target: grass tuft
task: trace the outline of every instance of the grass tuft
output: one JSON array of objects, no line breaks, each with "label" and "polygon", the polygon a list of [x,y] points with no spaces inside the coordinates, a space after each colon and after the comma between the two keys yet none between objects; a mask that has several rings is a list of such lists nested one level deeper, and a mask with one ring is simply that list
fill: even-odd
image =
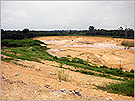
[{"label": "grass tuft", "polygon": [[64,73],[64,70],[60,70],[62,71],[57,71],[58,73],[58,79],[61,80],[68,81],[69,75],[70,74]]}]

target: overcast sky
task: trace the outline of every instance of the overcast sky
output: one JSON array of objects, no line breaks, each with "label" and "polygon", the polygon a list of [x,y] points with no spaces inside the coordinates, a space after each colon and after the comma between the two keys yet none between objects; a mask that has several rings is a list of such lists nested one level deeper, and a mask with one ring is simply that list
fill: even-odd
[{"label": "overcast sky", "polygon": [[125,29],[126,25],[130,28],[134,29],[134,1],[28,1],[1,1],[1,28],[5,29],[16,30],[21,30],[25,28],[29,28],[31,30],[43,30],[52,29],[50,30],[59,29],[81,29],[79,30],[88,29],[89,25],[95,26],[96,29],[119,29],[117,28],[121,26]]}]

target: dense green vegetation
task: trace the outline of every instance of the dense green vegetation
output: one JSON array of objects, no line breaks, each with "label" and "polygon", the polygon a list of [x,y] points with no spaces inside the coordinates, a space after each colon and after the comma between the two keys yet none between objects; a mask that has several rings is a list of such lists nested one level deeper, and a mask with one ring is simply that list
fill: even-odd
[{"label": "dense green vegetation", "polygon": [[123,38],[129,38],[134,39],[134,30],[129,28],[126,28],[125,30],[121,27],[117,29],[112,30],[100,29],[95,29],[95,27],[93,26],[89,26],[88,30],[63,30],[47,31],[35,31],[33,30],[31,31],[28,29],[27,28],[22,30],[23,31],[18,30],[18,31],[5,30],[1,29],[1,37],[2,41],[4,39],[17,39],[32,38],[40,36],[97,36],[108,37]]},{"label": "dense green vegetation", "polygon": [[1,57],[1,60],[6,62],[10,62],[10,60],[14,60],[14,58],[7,58]]},{"label": "dense green vegetation", "polygon": [[123,83],[112,83],[108,85],[100,86],[94,85],[98,87],[96,88],[103,89],[101,90],[107,91],[111,93],[115,93],[120,94],[127,96],[131,96],[134,97],[134,81],[127,81]]},{"label": "dense green vegetation", "polygon": [[[3,41],[2,39],[2,44],[8,46],[8,48],[2,48],[1,54],[12,57],[10,58],[0,58],[4,61],[10,61],[18,59],[21,59],[30,61],[34,61],[42,63],[39,59],[49,60],[51,61],[55,61],[59,63],[60,63],[60,68],[69,69],[73,71],[78,72],[89,75],[93,75],[97,76],[104,77],[112,79],[125,81],[125,83],[121,84],[122,85],[117,84],[110,86],[107,85],[106,87],[100,87],[98,88],[108,89],[111,93],[114,89],[115,92],[113,93],[119,93],[125,95],[129,95],[133,96],[133,91],[134,87],[133,84],[134,74],[134,70],[131,70],[129,73],[128,71],[124,72],[121,67],[120,69],[108,68],[107,66],[103,66],[105,65],[99,67],[95,65],[95,66],[90,65],[90,62],[82,60],[83,59],[77,58],[73,58],[69,55],[66,56],[68,57],[64,57],[58,58],[57,56],[53,56],[49,54],[46,50],[49,49],[45,46],[41,46],[40,44],[44,44],[42,42],[35,40],[28,39],[18,40],[12,40],[12,41],[8,39],[4,39]],[[63,64],[69,65],[74,67],[74,69],[68,68],[63,67]],[[126,94],[121,91],[121,90],[123,86],[127,86],[123,89],[127,89],[124,91],[127,91]],[[10,44],[8,43],[12,42],[15,44]],[[116,86],[116,88],[113,88],[113,86]],[[115,77],[116,75],[117,77],[117,78]],[[126,80],[129,79],[131,80]],[[25,42],[25,46],[24,44]],[[132,87],[132,91],[131,89]],[[124,78],[121,78],[122,77]],[[120,86],[117,86],[118,85]],[[131,87],[128,87],[129,86]]]},{"label": "dense green vegetation", "polygon": [[19,40],[8,39],[4,39],[1,41],[1,45],[9,47],[23,47],[36,46],[40,46],[40,44],[44,44],[44,43],[38,40],[27,39]]}]

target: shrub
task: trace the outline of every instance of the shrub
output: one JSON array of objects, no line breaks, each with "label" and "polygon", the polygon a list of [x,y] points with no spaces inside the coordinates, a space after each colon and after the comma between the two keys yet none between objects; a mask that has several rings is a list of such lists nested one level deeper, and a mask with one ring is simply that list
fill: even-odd
[{"label": "shrub", "polygon": [[112,66],[110,69],[111,70],[113,70]]},{"label": "shrub", "polygon": [[64,73],[64,70],[60,70],[62,71],[58,71],[58,79],[61,80],[68,81],[69,75],[70,74]]},{"label": "shrub", "polygon": [[72,61],[73,63],[77,63],[84,64],[84,61],[82,59],[78,58],[73,58]]},{"label": "shrub", "polygon": [[90,75],[94,75],[94,73],[89,71],[88,74]]},{"label": "shrub", "polygon": [[130,69],[132,70],[129,72],[134,73],[134,70]]},{"label": "shrub", "polygon": [[56,56],[52,58],[55,59],[57,60],[59,58]]},{"label": "shrub", "polygon": [[84,61],[81,59],[80,58],[77,62],[77,63],[84,64]]},{"label": "shrub", "polygon": [[61,57],[60,60],[68,62],[70,62],[70,60],[69,59],[65,57]]},{"label": "shrub", "polygon": [[76,63],[77,63],[78,59],[79,58],[73,58],[71,62]]},{"label": "shrub", "polygon": [[69,55],[67,55],[67,57],[72,57]]},{"label": "shrub", "polygon": [[94,66],[94,68],[100,68],[98,66]]},{"label": "shrub", "polygon": [[100,66],[100,68],[109,68],[107,66],[103,65],[104,66]]},{"label": "shrub", "polygon": [[118,76],[119,75],[114,69],[113,71],[112,69],[111,74]]},{"label": "shrub", "polygon": [[59,68],[63,68],[63,63],[60,63],[59,66]]},{"label": "shrub", "polygon": [[105,72],[109,74],[111,74],[112,70],[106,69]]},{"label": "shrub", "polygon": [[76,70],[76,72],[79,72],[79,70]]}]

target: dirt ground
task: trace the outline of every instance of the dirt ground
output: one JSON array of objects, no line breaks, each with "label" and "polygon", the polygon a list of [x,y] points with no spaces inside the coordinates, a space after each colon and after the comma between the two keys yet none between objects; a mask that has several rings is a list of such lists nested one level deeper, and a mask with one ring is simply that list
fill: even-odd
[{"label": "dirt ground", "polygon": [[[111,38],[101,37],[95,37],[77,36],[57,36],[53,37],[47,37],[33,38],[39,40],[40,40],[48,44],[47,47],[49,47],[52,49],[48,50],[49,53],[55,56],[61,57],[65,57],[68,55],[72,56],[73,57],[78,57],[90,62],[99,66],[101,65],[105,65],[109,67],[118,68],[122,67],[124,71],[125,70],[131,71],[129,70],[134,69],[134,47],[126,48],[128,47],[121,46],[121,43],[124,41],[130,41],[134,42],[134,40],[132,39]],[[121,60],[121,65],[120,63]]]},{"label": "dirt ground", "polygon": [[[120,94],[117,94],[109,93],[106,91],[98,90],[95,85],[103,85],[108,84],[114,82],[121,82],[117,80],[108,79],[103,77],[99,77],[91,75],[82,74],[78,72],[75,72],[67,69],[59,68],[59,63],[52,61],[45,60],[41,60],[42,63],[37,63],[37,62],[18,59],[19,60],[14,62],[18,63],[23,65],[17,65],[11,62],[8,63],[6,62],[1,61],[1,100],[110,100],[134,100],[134,97],[128,96],[124,96]],[[55,55],[59,57],[70,55],[73,57],[77,57],[90,61],[94,64],[100,65],[104,64],[109,66],[113,66],[115,68],[119,68],[119,66],[118,62],[121,58],[122,63],[122,67],[126,70],[134,69],[133,64],[134,66],[134,50],[114,49],[117,47],[113,48],[99,47],[95,45],[95,47],[78,47],[72,46],[66,47],[64,46],[71,45],[86,45],[86,43],[92,45],[101,43],[104,44],[107,42],[107,44],[115,44],[119,45],[124,39],[101,38],[95,37],[72,37],[72,38],[68,36],[69,37],[46,37],[34,38],[40,40],[41,40],[50,45],[46,46],[51,48],[48,52],[53,55]],[[58,74],[60,70],[65,72],[63,73],[68,75],[66,81],[57,79],[59,78]],[[63,64],[64,67],[69,68],[73,68],[72,66],[64,65]],[[75,91],[80,93],[81,95],[76,94],[72,91]],[[89,42],[84,42],[87,41]]]},{"label": "dirt ground", "polygon": [[[107,84],[113,82],[118,82],[118,81],[90,75],[87,75],[72,71],[68,70],[64,70],[65,73],[69,74],[69,77],[67,81],[59,80],[58,79],[58,71],[63,70],[62,68],[57,67],[59,64],[55,62],[44,60],[43,62],[46,64],[43,64],[35,62],[19,60],[18,63],[23,64],[23,66],[16,65],[12,63],[13,62],[8,63],[1,61],[1,100],[105,100],[109,99],[118,100],[134,100],[134,97],[119,95],[121,94],[115,94],[109,93],[106,91],[98,90],[93,88],[96,88],[95,85],[102,85]],[[70,92],[74,90],[78,91],[81,95],[82,96],[79,96],[75,94]],[[49,84],[49,87],[45,86]],[[65,92],[62,91],[65,90]]]}]

